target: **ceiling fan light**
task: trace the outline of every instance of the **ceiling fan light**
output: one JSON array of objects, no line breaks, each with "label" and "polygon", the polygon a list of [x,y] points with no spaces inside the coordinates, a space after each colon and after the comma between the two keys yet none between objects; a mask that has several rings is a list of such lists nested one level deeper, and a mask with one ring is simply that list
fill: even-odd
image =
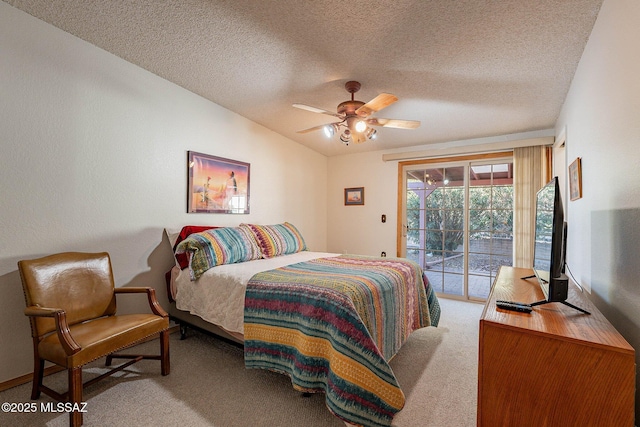
[{"label": "ceiling fan light", "polygon": [[366,137],[371,140],[374,139],[376,139],[377,135],[377,130],[369,127],[366,131],[365,134]]},{"label": "ceiling fan light", "polygon": [[347,129],[341,134],[340,139],[340,140],[343,144],[348,145],[351,140],[351,138],[350,131]]},{"label": "ceiling fan light", "polygon": [[331,138],[335,133],[335,129],[333,125],[325,125],[323,128],[325,136],[328,138]]},{"label": "ceiling fan light", "polygon": [[358,120],[355,124],[355,130],[360,133],[365,131],[367,129],[367,125],[365,121],[361,120]]}]

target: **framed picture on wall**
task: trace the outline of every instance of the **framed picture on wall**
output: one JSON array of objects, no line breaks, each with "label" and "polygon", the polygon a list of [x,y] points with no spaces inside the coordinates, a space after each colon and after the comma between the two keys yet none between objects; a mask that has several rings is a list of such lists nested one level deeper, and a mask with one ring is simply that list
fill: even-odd
[{"label": "framed picture on wall", "polygon": [[582,190],[581,167],[581,158],[578,157],[569,167],[569,184],[570,200],[576,200],[582,198]]},{"label": "framed picture on wall", "polygon": [[190,151],[188,151],[188,169],[187,213],[212,213],[249,214],[250,178],[250,164],[242,162]]},{"label": "framed picture on wall", "polygon": [[358,187],[354,188],[344,188],[344,205],[364,205],[364,187]]}]

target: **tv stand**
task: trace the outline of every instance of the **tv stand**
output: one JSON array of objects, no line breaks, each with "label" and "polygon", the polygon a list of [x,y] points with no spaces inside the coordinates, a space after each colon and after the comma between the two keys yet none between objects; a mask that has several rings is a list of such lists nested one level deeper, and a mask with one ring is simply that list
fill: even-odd
[{"label": "tv stand", "polygon": [[585,314],[590,315],[591,313],[568,302],[566,300],[562,301],[554,301],[542,300],[530,304],[532,307],[551,303],[556,302],[563,304],[581,312]]},{"label": "tv stand", "polygon": [[[569,279],[563,274],[559,277],[550,279],[553,285],[553,295],[549,294],[549,299],[544,299],[530,304],[532,307],[535,306],[546,304],[554,302],[558,302],[575,309],[585,314],[590,315],[591,313],[566,301],[568,295]],[[537,278],[535,274],[521,277],[521,280],[525,280],[533,278]],[[542,281],[548,285],[550,283],[542,279],[537,279]]]},{"label": "tv stand", "polygon": [[501,267],[496,277],[479,323],[479,351],[477,427],[601,426],[633,427],[635,398],[635,351],[589,300],[575,285],[569,283],[568,292],[569,300],[590,311],[591,315],[585,316],[562,304],[541,305],[528,314],[496,308],[496,300],[525,301],[538,301],[544,298],[541,288],[521,278],[530,274],[532,269]]}]

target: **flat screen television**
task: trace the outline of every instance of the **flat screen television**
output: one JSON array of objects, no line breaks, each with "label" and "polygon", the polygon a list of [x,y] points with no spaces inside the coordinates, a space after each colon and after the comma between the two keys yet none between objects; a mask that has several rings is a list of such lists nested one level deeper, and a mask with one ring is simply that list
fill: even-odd
[{"label": "flat screen television", "polygon": [[582,309],[574,306],[566,301],[568,294],[568,279],[565,274],[565,268],[567,225],[564,219],[564,214],[558,178],[554,178],[537,192],[536,201],[534,257],[533,268],[534,275],[530,278],[536,277],[546,299],[530,304],[532,306],[555,302],[560,302],[587,314],[590,314]]},{"label": "flat screen television", "polygon": [[558,178],[554,177],[551,181],[539,190],[536,197],[535,234],[534,259],[533,270],[547,301],[566,301],[568,291],[567,279],[564,274],[565,236],[565,227],[563,207],[559,187]]}]

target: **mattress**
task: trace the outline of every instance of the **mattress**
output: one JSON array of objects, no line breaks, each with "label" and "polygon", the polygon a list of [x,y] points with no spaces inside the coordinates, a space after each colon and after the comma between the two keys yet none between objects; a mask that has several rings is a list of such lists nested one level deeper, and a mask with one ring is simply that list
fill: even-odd
[{"label": "mattress", "polygon": [[249,281],[255,274],[293,264],[319,258],[339,256],[333,253],[303,251],[297,253],[265,259],[256,260],[240,263],[220,265],[208,270],[196,281],[191,281],[189,273],[187,269],[178,272],[173,279],[173,286],[175,293],[176,307],[199,317],[208,322],[216,325],[233,334],[244,334],[244,302],[246,286]]}]

